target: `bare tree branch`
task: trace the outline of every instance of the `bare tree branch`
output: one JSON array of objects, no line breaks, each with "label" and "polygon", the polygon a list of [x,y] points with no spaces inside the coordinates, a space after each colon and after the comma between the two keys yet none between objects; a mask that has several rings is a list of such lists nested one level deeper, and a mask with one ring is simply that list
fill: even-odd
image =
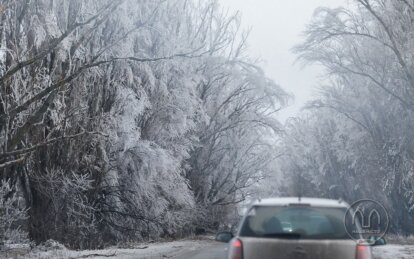
[{"label": "bare tree branch", "polygon": [[27,158],[23,156],[24,157],[18,158],[20,159],[13,160],[6,162],[0,164],[0,169],[3,168],[14,165],[20,163],[21,163]]},{"label": "bare tree branch", "polygon": [[85,135],[100,135],[105,137],[109,137],[108,136],[100,132],[89,132],[83,131],[83,132],[71,135],[58,137],[42,142],[30,147],[22,149],[7,152],[1,153],[0,154],[0,158],[4,158],[6,157],[20,155],[32,152],[41,147],[49,145],[59,141],[64,140],[76,138]]}]

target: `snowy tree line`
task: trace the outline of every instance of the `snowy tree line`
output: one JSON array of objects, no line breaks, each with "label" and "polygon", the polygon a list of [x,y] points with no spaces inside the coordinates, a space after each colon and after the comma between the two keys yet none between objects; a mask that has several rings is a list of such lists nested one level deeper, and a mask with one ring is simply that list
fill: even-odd
[{"label": "snowy tree line", "polygon": [[281,88],[267,78],[246,52],[246,34],[240,29],[240,17],[221,9],[216,0],[200,1],[176,0],[0,0],[0,212],[1,226],[0,241],[6,241],[27,232],[31,240],[41,242],[51,238],[76,248],[97,247],[115,243],[163,237],[178,237],[191,234],[196,227],[216,229],[234,206],[248,195],[249,189],[272,171],[271,163],[276,156],[274,141],[281,127],[273,115],[284,106],[289,97]]},{"label": "snowy tree line", "polygon": [[390,232],[414,233],[414,61],[414,2],[410,0],[354,0],[348,8],[339,8],[335,9],[321,8],[316,11],[313,20],[306,29],[304,42],[294,49],[303,61],[320,63],[326,70],[329,83],[320,88],[320,93],[317,99],[309,103],[301,116],[290,120],[287,124],[282,146],[285,153],[279,163],[286,182],[282,184],[282,193],[293,195],[323,196],[333,198],[343,198],[348,201],[355,201],[362,198],[369,198],[381,202],[389,211],[391,223]]}]

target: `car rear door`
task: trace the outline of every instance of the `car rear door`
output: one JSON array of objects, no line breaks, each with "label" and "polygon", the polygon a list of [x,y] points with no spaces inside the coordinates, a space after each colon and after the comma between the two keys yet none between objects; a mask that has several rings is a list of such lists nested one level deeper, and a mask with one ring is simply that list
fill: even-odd
[{"label": "car rear door", "polygon": [[243,245],[243,259],[255,259],[259,258],[264,259],[323,259],[345,259],[356,258],[356,242],[352,240],[314,240],[306,239],[308,240],[294,239],[267,238],[245,237],[240,238]]}]

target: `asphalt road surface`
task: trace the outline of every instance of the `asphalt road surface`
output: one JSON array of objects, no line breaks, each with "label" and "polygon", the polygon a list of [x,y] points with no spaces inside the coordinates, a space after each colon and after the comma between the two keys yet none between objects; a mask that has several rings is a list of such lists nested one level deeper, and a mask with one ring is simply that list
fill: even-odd
[{"label": "asphalt road surface", "polygon": [[180,259],[227,259],[227,244],[222,243],[218,243],[211,246],[209,246],[198,251],[194,251],[188,252],[179,256]]}]

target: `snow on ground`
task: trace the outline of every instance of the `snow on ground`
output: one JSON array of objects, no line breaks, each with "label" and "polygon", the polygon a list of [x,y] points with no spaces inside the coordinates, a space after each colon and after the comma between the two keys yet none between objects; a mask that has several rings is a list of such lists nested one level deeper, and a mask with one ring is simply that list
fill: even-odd
[{"label": "snow on ground", "polygon": [[180,241],[146,244],[142,244],[130,249],[111,248],[100,250],[94,250],[74,251],[66,249],[44,251],[34,250],[23,256],[17,256],[9,254],[9,256],[0,255],[1,258],[36,259],[76,259],[80,258],[97,259],[119,258],[126,259],[151,259],[174,258],[179,258],[180,254],[186,253],[208,247],[216,243],[212,240],[184,240]]},{"label": "snow on ground", "polygon": [[375,247],[373,250],[375,258],[376,259],[413,259],[414,257],[414,245],[401,245],[387,244],[389,245]]}]

